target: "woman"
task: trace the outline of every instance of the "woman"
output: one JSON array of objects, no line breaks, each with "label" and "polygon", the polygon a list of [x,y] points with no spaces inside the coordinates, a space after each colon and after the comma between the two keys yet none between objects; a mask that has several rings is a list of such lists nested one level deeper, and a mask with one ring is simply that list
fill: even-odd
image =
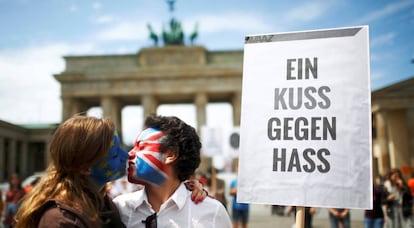
[{"label": "woman", "polygon": [[3,216],[2,216],[4,224],[6,228],[15,226],[14,225],[14,218],[16,214],[18,208],[18,204],[19,202],[23,197],[25,193],[23,188],[22,187],[20,179],[18,175],[16,174],[12,174],[9,179],[9,188],[6,193],[5,208],[4,206],[3,212]]},{"label": "woman", "polygon": [[108,181],[114,180],[124,175],[126,162],[128,155],[120,146],[120,142],[113,123],[108,119],[100,119],[92,117],[74,116],[66,121],[57,128],[50,143],[50,154],[51,162],[44,177],[40,181],[26,196],[17,214],[17,227],[64,227],[68,226],[75,227],[123,227],[117,211],[109,198],[100,192]]},{"label": "woman", "polygon": [[405,182],[401,172],[399,169],[394,169],[390,171],[391,188],[390,193],[387,197],[388,205],[389,220],[387,221],[388,227],[397,228],[411,228],[413,223],[412,210],[412,197],[408,188]]},{"label": "woman", "polygon": [[379,180],[376,180],[376,184],[374,184],[373,189],[373,208],[370,210],[365,210],[364,213],[364,228],[380,228],[384,227],[384,213],[383,209],[385,201],[386,198],[388,193],[386,192],[385,188],[381,184]]}]

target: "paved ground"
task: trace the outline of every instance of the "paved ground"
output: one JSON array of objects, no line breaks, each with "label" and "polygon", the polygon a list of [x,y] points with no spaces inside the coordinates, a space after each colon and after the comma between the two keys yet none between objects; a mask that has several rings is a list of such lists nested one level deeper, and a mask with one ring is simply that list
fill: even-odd
[{"label": "paved ground", "polygon": [[[294,224],[294,216],[286,217],[288,216],[271,215],[271,207],[267,205],[251,205],[250,217],[249,228],[291,228]],[[314,217],[313,222],[313,228],[330,228],[330,226],[327,209],[321,208],[323,209],[317,209],[317,212]],[[351,210],[351,228],[363,228],[363,210]]]}]

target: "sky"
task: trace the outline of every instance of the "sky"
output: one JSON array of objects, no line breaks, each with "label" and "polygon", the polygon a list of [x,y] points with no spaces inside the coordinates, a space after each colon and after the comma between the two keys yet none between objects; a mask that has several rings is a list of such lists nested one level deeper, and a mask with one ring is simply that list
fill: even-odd
[{"label": "sky", "polygon": [[[203,46],[212,51],[221,50],[244,50],[244,37],[248,35],[349,27],[364,25],[369,25],[371,85],[373,91],[407,79],[414,76],[414,0],[377,0],[373,1],[345,0],[299,0],[295,1],[265,0],[250,1],[240,0],[176,0],[172,14],[165,0],[124,0],[120,1],[106,0],[99,1],[87,0],[0,0],[0,108],[0,120],[18,124],[47,123],[59,123],[61,119],[60,85],[52,76],[65,70],[63,56],[70,56],[118,54],[134,54],[144,47],[152,46],[146,24],[151,24],[157,34],[172,16],[181,21],[187,37],[197,25],[199,34],[194,44]],[[140,107],[131,106],[124,109],[122,113],[124,142],[131,143],[142,125],[142,111]],[[227,104],[210,104],[207,108],[207,125],[214,127],[231,128],[231,107]],[[163,115],[176,115],[196,127],[195,108],[191,105],[161,105],[156,112]],[[102,115],[100,108],[93,108],[89,113],[96,116]]]}]

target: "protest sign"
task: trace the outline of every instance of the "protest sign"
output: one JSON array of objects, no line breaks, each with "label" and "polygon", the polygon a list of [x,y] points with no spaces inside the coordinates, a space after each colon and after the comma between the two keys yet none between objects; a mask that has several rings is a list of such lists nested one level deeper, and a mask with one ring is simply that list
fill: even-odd
[{"label": "protest sign", "polygon": [[231,129],[229,129],[225,132],[224,141],[225,139],[224,146],[224,150],[226,155],[232,158],[235,158],[239,156],[240,133],[240,129],[239,126],[235,126]]},{"label": "protest sign", "polygon": [[246,203],[324,207],[353,208],[366,209],[372,207],[371,121],[369,55],[369,38],[367,26],[248,36],[247,35],[244,48],[243,76],[238,187],[238,201]]},{"label": "protest sign", "polygon": [[203,146],[202,151],[203,156],[212,157],[216,155],[221,155],[223,154],[222,141],[221,143],[222,138],[222,134],[221,129],[216,127],[202,126],[201,131],[201,142]]}]

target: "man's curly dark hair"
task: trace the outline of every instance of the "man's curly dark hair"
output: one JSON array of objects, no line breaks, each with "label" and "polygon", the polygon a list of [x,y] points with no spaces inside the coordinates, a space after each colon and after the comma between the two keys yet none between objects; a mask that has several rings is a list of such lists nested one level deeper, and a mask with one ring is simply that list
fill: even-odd
[{"label": "man's curly dark hair", "polygon": [[164,152],[168,149],[175,151],[177,154],[177,159],[174,164],[175,171],[180,181],[188,180],[194,173],[200,164],[201,160],[200,155],[201,143],[195,129],[177,117],[171,116],[159,116],[152,114],[145,119],[145,127],[149,127],[157,129],[163,132],[167,136],[161,141],[160,152]]}]

